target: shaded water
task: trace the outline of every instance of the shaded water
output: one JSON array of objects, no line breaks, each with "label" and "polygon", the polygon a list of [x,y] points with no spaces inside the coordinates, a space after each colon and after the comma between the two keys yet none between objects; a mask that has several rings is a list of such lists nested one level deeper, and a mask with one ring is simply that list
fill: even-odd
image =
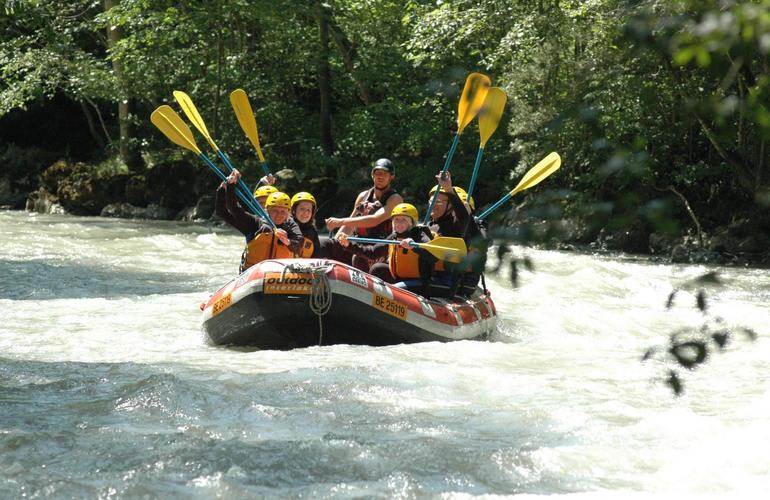
[{"label": "shaded water", "polygon": [[687,391],[678,399],[662,381],[668,367],[661,361],[641,364],[640,355],[651,345],[662,345],[673,329],[702,322],[691,295],[684,294],[671,312],[663,306],[673,286],[712,269],[702,266],[666,266],[628,259],[517,249],[514,253],[531,257],[537,269],[521,273],[521,285],[513,290],[505,278],[488,280],[501,317],[493,342],[432,343],[386,347],[330,346],[283,352],[244,352],[207,346],[201,338],[199,304],[234,274],[243,239],[229,230],[198,225],[0,212],[0,431],[0,499],[25,496],[88,497],[407,497],[519,494],[618,498],[620,494],[757,496],[770,490],[770,401],[768,324],[770,319],[770,271],[723,268],[724,289],[709,292],[711,313],[761,333],[755,344],[739,342],[695,372],[683,374]]}]

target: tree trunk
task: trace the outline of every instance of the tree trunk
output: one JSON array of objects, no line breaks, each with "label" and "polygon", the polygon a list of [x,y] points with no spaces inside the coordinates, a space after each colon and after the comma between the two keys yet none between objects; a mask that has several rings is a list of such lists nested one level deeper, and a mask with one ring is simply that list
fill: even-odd
[{"label": "tree trunk", "polygon": [[218,137],[220,132],[219,127],[219,116],[220,97],[222,89],[222,77],[224,54],[224,44],[222,30],[217,30],[217,66],[216,81],[214,101],[213,124],[214,137]]},{"label": "tree trunk", "polygon": [[331,129],[332,128],[331,111],[331,76],[329,62],[329,26],[326,12],[321,2],[317,2],[315,10],[315,15],[319,30],[319,43],[320,41],[318,60],[319,109],[320,119],[320,137],[322,149],[326,155],[331,155],[334,151],[334,146]]},{"label": "tree trunk", "polygon": [[106,145],[103,139],[97,130],[93,117],[85,102],[81,100],[79,103],[86,119],[89,132],[99,148],[104,149]]},{"label": "tree trunk", "polygon": [[219,114],[220,100],[222,89],[222,76],[224,61],[224,34],[221,28],[222,14],[221,2],[217,2],[216,15],[213,20],[215,25],[212,29],[216,30],[217,55],[216,66],[216,79],[213,114],[213,128],[214,138],[219,137],[220,133]]},{"label": "tree trunk", "polygon": [[359,89],[359,95],[364,105],[368,106],[372,103],[371,93],[365,81],[361,78],[360,71],[356,69],[354,60],[356,52],[349,40],[341,28],[329,14],[326,17],[332,40],[340,53],[344,65]]},{"label": "tree trunk", "polygon": [[84,100],[93,108],[96,114],[103,133],[108,145],[113,142],[112,138],[108,130],[98,106],[94,101],[84,96]]},{"label": "tree trunk", "polygon": [[[144,166],[141,156],[137,147],[134,143],[134,129],[131,116],[134,101],[130,98],[129,85],[122,63],[110,53],[113,70],[117,84],[118,115],[120,132],[119,146],[120,156],[131,172],[139,172],[143,170]],[[119,28],[107,25],[107,41],[108,49],[111,53],[122,38],[122,33]],[[103,0],[105,13],[118,4],[120,0]]]}]

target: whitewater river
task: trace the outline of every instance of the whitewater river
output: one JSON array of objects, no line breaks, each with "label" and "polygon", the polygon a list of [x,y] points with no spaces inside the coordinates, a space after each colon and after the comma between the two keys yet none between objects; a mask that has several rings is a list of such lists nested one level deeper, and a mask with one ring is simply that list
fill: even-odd
[{"label": "whitewater river", "polygon": [[667,343],[668,334],[680,327],[697,327],[704,321],[692,294],[683,291],[670,311],[664,305],[672,288],[713,269],[708,267],[659,265],[636,260],[514,248],[515,255],[531,257],[535,270],[521,272],[519,288],[512,288],[506,277],[488,279],[500,316],[499,329],[490,342],[428,343],[387,347],[327,346],[284,352],[245,352],[205,345],[200,332],[200,303],[234,275],[242,247],[242,237],[226,229],[190,224],[0,212],[0,498],[41,497],[75,498],[444,497],[521,494],[586,498],[685,497],[768,498],[770,478],[770,270],[719,269],[725,287],[708,291],[709,311],[730,325],[751,328],[760,335],[753,344],[740,338],[697,370],[681,374],[686,392],[677,399],[663,380],[672,364],[662,357],[641,363],[646,348]]}]

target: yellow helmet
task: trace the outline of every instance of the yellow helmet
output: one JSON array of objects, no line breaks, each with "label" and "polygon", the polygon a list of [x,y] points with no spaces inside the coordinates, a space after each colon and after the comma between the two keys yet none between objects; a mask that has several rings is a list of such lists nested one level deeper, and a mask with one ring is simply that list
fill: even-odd
[{"label": "yellow helmet", "polygon": [[463,203],[468,203],[472,210],[475,210],[475,205],[474,201],[472,197],[469,199],[468,198],[467,192],[463,190],[462,192],[458,192],[458,196]]},{"label": "yellow helmet", "polygon": [[295,204],[301,201],[311,201],[314,207],[317,205],[315,199],[313,195],[307,192],[297,192],[291,199],[291,208],[294,208]]},{"label": "yellow helmet", "polygon": [[391,217],[399,215],[407,216],[411,218],[414,224],[418,219],[418,212],[415,206],[411,204],[407,203],[401,203],[394,207],[391,213]]},{"label": "yellow helmet", "polygon": [[[430,190],[429,195],[429,196],[433,196],[436,191],[438,187],[438,185],[436,185]],[[446,191],[443,187],[440,189],[440,193],[446,193]]]},{"label": "yellow helmet", "polygon": [[290,197],[286,194],[282,192],[275,192],[269,195],[265,203],[266,208],[275,207],[279,207],[289,209],[291,208],[291,201]]},{"label": "yellow helmet", "polygon": [[467,197],[467,192],[462,188],[457,186],[453,186],[454,191],[458,194],[458,196],[462,198],[462,195],[466,195]]},{"label": "yellow helmet", "polygon": [[264,197],[272,194],[278,192],[278,189],[271,185],[264,185],[257,188],[253,193],[254,198]]}]

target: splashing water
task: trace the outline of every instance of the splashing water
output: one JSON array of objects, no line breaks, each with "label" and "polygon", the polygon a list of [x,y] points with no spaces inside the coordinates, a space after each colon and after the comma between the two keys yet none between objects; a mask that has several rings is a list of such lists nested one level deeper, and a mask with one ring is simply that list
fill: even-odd
[{"label": "splashing water", "polygon": [[697,370],[685,373],[686,392],[677,399],[663,382],[665,362],[640,363],[642,353],[678,327],[699,324],[701,315],[687,300],[667,311],[664,303],[673,286],[713,269],[705,266],[658,265],[623,257],[614,258],[514,248],[514,254],[531,258],[536,270],[520,272],[520,286],[513,290],[506,279],[487,279],[500,315],[499,330],[491,342],[428,343],[385,347],[327,346],[284,352],[248,352],[207,346],[201,338],[199,304],[235,273],[244,240],[227,229],[201,225],[0,212],[0,305],[4,312],[0,335],[0,497],[43,496],[66,497],[331,497],[519,494],[617,498],[621,495],[756,495],[770,490],[770,386],[770,345],[765,337],[770,318],[770,271],[720,268],[726,287],[709,292],[710,309],[730,323],[755,329],[761,336],[752,344],[738,342]]}]

